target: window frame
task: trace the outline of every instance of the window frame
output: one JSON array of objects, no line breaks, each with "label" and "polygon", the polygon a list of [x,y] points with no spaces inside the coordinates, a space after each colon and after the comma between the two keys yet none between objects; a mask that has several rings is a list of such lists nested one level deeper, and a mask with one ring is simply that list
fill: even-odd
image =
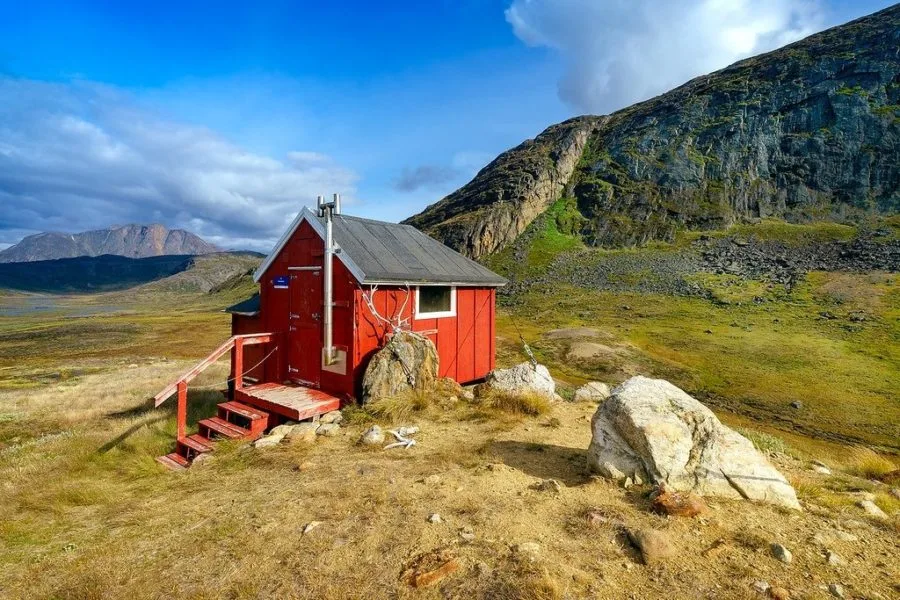
[{"label": "window frame", "polygon": [[[456,286],[448,285],[436,285],[434,286],[416,286],[415,293],[415,305],[414,320],[455,317],[457,314],[457,290]],[[424,312],[420,311],[420,292],[423,287],[445,287],[450,289],[450,310],[446,311]]]}]

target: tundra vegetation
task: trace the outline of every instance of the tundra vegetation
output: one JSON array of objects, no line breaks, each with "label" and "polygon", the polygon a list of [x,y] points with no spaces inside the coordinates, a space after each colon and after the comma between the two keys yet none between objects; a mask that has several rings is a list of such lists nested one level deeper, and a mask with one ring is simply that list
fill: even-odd
[{"label": "tundra vegetation", "polygon": [[[0,505],[0,595],[15,598],[260,598],[464,597],[468,598],[665,597],[753,598],[758,580],[790,590],[794,597],[816,597],[833,582],[862,597],[893,597],[900,572],[896,560],[900,502],[879,479],[897,468],[900,374],[900,286],[895,272],[809,272],[788,285],[738,274],[662,269],[702,250],[697,233],[632,250],[588,250],[565,231],[565,205],[551,222],[538,221],[522,246],[494,257],[492,265],[514,279],[500,306],[498,360],[502,367],[525,361],[519,333],[558,380],[563,402],[496,396],[476,404],[444,394],[398,398],[393,403],[347,409],[341,435],[259,451],[240,443],[220,443],[211,459],[180,474],[163,470],[153,458],[170,450],[176,429],[173,404],[153,410],[145,400],[229,335],[229,318],[219,310],[253,289],[245,277],[206,293],[158,284],[96,295],[40,296],[8,292],[0,300]],[[646,485],[627,488],[590,475],[584,466],[595,403],[571,401],[575,387],[592,379],[614,384],[636,373],[669,379],[714,409],[723,422],[745,434],[789,478],[806,510],[799,514],[745,502],[709,500],[710,512],[699,519],[653,515]],[[855,239],[857,228],[764,222],[706,234],[707,240],[774,241],[797,246]],[[420,426],[415,448],[384,451],[354,443],[370,424]],[[189,424],[211,413],[228,370],[224,360],[191,384]],[[414,589],[403,576],[407,569],[437,552],[455,558],[459,569],[429,587]],[[671,547],[669,557],[645,566],[619,525],[662,531]],[[602,282],[574,283],[552,279],[568,264],[590,264],[610,276]],[[783,542],[794,555],[789,566],[770,556],[769,545]],[[869,498],[889,516],[871,517],[856,504]],[[886,240],[896,235],[896,224],[874,226]],[[827,465],[830,475],[811,468],[813,459]]]}]

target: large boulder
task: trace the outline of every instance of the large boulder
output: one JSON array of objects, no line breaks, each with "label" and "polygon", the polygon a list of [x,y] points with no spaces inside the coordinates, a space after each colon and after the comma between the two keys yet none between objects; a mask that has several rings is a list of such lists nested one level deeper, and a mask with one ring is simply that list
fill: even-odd
[{"label": "large boulder", "polygon": [[381,399],[395,397],[411,392],[432,389],[437,379],[439,359],[434,343],[426,337],[412,332],[402,331],[393,335],[390,341],[373,356],[363,378],[362,387],[362,402],[367,403]]},{"label": "large boulder", "polygon": [[494,390],[503,392],[518,393],[535,393],[547,396],[552,399],[556,399],[555,383],[546,366],[538,364],[534,365],[528,361],[507,369],[496,369],[487,375],[484,383],[479,388],[480,393],[487,392]]},{"label": "large boulder", "polygon": [[701,494],[733,498],[743,498],[767,502],[795,509],[800,509],[794,490],[783,476],[757,451],[749,440],[723,425],[708,408],[669,382],[639,376],[630,379],[614,389],[610,397],[597,410],[592,420],[593,437],[588,452],[589,467],[605,476],[615,478],[636,473],[644,479],[659,484],[672,491],[691,491]]}]

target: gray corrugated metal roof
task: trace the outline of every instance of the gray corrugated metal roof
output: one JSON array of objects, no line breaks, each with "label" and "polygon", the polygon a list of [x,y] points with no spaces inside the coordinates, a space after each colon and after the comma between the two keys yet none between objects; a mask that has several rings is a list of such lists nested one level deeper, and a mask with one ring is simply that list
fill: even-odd
[{"label": "gray corrugated metal roof", "polygon": [[224,312],[235,314],[250,316],[258,314],[260,310],[260,295],[257,293],[251,297],[240,302],[225,309]]},{"label": "gray corrugated metal roof", "polygon": [[[362,284],[390,283],[403,284],[449,284],[492,287],[505,285],[506,280],[480,264],[460,254],[409,225],[391,223],[343,215],[335,215],[332,234],[340,251],[338,257]],[[305,219],[324,238],[324,221],[308,208],[304,208],[257,271],[254,280],[259,280],[285,246],[293,233]]]},{"label": "gray corrugated metal roof", "polygon": [[363,283],[391,282],[404,283],[442,283],[479,284],[489,286],[505,285],[506,280],[480,264],[460,254],[409,225],[390,223],[337,214],[334,219],[334,237],[337,244],[352,260],[365,276]]}]

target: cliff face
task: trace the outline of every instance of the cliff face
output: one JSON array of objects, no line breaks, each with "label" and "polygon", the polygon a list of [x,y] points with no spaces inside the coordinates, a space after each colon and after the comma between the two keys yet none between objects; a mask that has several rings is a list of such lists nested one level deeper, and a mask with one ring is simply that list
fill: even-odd
[{"label": "cliff face", "polygon": [[535,139],[506,152],[480,172],[471,183],[407,221],[474,258],[493,252],[511,243],[534,218],[560,197],[571,197],[584,218],[579,234],[590,245],[616,246],[638,244],[654,239],[670,239],[678,228],[717,228],[755,217],[779,217],[791,221],[822,220],[851,220],[866,214],[900,211],[900,7],[896,6],[692,81],[663,95],[605,117],[580,117],[551,127]]},{"label": "cliff face", "polygon": [[158,223],[148,226],[134,225],[70,234],[51,232],[28,236],[17,244],[0,252],[0,263],[37,261],[84,256],[116,255],[134,258],[168,255],[197,255],[218,252],[218,248],[189,232],[182,230],[169,230]]}]

